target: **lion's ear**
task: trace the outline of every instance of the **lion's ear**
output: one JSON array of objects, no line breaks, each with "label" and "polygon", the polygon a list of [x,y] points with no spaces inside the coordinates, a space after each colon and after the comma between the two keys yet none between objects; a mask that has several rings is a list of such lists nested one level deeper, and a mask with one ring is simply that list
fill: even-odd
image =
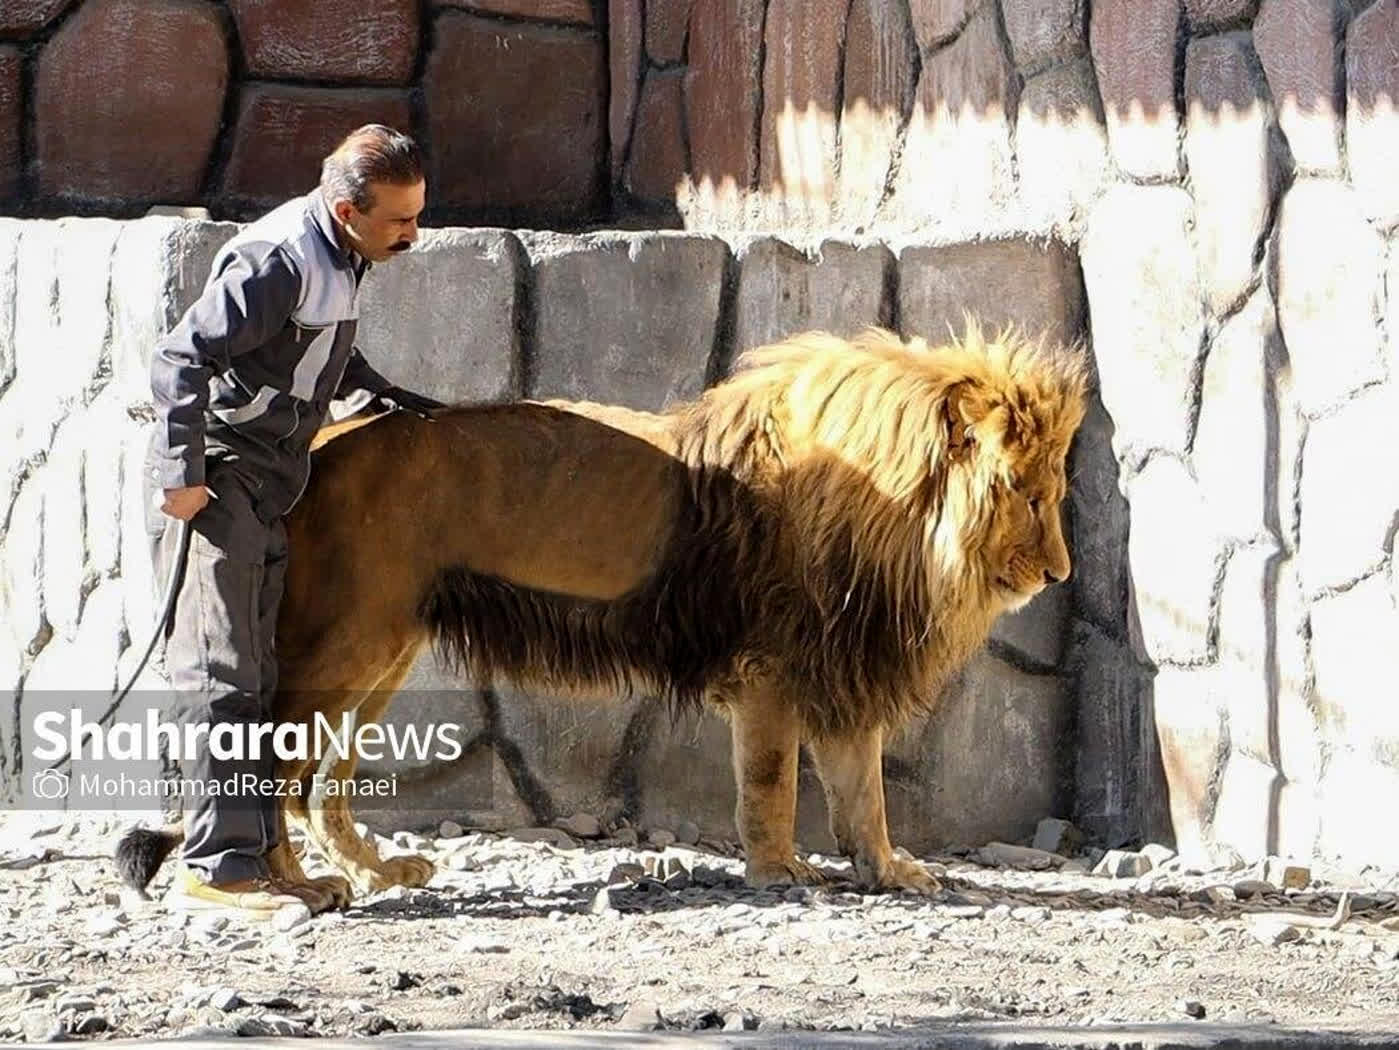
[{"label": "lion's ear", "polygon": [[986,451],[999,451],[1007,441],[1010,415],[1006,407],[997,400],[991,391],[973,380],[963,380],[948,386],[944,399],[944,413],[949,452],[955,456],[970,452],[978,447]]}]

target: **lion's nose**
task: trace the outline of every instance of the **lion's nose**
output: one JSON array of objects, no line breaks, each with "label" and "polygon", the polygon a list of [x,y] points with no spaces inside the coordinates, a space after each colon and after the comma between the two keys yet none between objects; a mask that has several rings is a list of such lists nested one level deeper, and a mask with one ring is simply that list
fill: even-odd
[{"label": "lion's nose", "polygon": [[1063,582],[1069,577],[1069,571],[1066,567],[1062,572],[1052,569],[1045,569],[1044,574],[1044,581],[1047,586],[1057,583]]}]

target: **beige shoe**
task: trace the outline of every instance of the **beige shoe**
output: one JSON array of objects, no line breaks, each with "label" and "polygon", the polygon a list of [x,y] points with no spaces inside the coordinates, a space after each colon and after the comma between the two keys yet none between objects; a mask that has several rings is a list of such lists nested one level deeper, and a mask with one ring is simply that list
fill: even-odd
[{"label": "beige shoe", "polygon": [[176,870],[174,882],[166,901],[173,907],[188,911],[229,910],[253,921],[271,920],[283,909],[303,904],[314,913],[330,905],[329,895],[318,887],[294,885],[270,878],[254,878],[216,885],[205,882],[192,870],[182,863]]}]

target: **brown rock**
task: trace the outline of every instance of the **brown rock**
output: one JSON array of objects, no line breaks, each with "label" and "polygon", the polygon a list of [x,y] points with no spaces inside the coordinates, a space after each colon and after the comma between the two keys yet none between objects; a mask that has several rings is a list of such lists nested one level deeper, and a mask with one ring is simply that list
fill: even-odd
[{"label": "brown rock", "polygon": [[1004,21],[1015,63],[1023,70],[1034,70],[1077,56],[1085,51],[1084,5],[1078,0],[1002,0]]},{"label": "brown rock", "polygon": [[66,22],[40,54],[34,91],[38,182],[40,193],[137,202],[190,200],[197,197],[220,122],[228,75],[228,57],[223,27],[215,8],[188,0],[91,0]]},{"label": "brown rock", "polygon": [[230,0],[249,73],[256,77],[292,77],[300,79],[348,81],[378,84],[407,84],[411,78],[416,60],[419,36],[419,0],[276,0]]},{"label": "brown rock", "polygon": [[7,35],[21,35],[29,33],[42,27],[73,3],[73,0],[5,0],[0,5],[0,33]]},{"label": "brown rock", "polygon": [[[1071,250],[1056,241],[1045,246],[1022,238],[942,246],[918,246],[905,249],[900,256],[899,316],[906,335],[921,335],[933,342],[944,340],[950,332],[962,335],[964,309],[991,329],[1013,322],[1034,337],[1043,331],[1051,341],[1068,342],[1080,335],[1084,312],[1084,293],[1077,261]],[[1034,289],[1033,295],[1007,296],[1008,288]]]},{"label": "brown rock", "polygon": [[0,47],[0,199],[7,198],[17,191],[23,163],[21,139],[23,112],[23,101],[21,81],[21,55],[16,47]]},{"label": "brown rock", "polygon": [[677,186],[688,167],[684,141],[683,88],[683,70],[653,71],[648,73],[642,93],[626,175],[627,188],[638,197],[654,201],[674,201]]},{"label": "brown rock", "polygon": [[1177,135],[1179,123],[1175,105],[1175,46],[1180,15],[1178,0],[1101,0],[1093,6],[1090,31],[1091,49],[1105,111],[1111,152],[1120,166],[1131,175],[1144,178],[1178,176]]},{"label": "brown rock", "polygon": [[957,34],[966,25],[972,8],[976,6],[971,0],[911,0],[910,10],[919,45],[925,49],[945,42]]},{"label": "brown rock", "polygon": [[1387,227],[1399,222],[1399,136],[1396,132],[1394,113],[1399,100],[1399,5],[1393,2],[1373,4],[1352,22],[1347,35],[1346,59],[1347,107],[1347,141],[1352,181],[1361,197],[1367,215]]},{"label": "brown rock", "polygon": [[645,30],[646,50],[652,61],[659,64],[677,63],[683,60],[686,33],[694,0],[648,0],[646,7],[646,26]]},{"label": "brown rock", "polygon": [[429,173],[438,201],[455,206],[543,209],[556,214],[584,214],[594,206],[603,182],[603,114],[607,81],[602,42],[594,33],[546,26],[507,25],[448,10],[435,20],[435,41],[424,79],[428,121],[433,147]]},{"label": "brown rock", "polygon": [[1298,167],[1304,171],[1335,173],[1340,172],[1340,73],[1338,51],[1340,9],[1335,0],[1263,0],[1253,30],[1254,44],[1265,71],[1280,124]]},{"label": "brown rock", "polygon": [[594,22],[590,0],[434,0],[435,6],[464,8],[514,17],[591,26]]},{"label": "brown rock", "polygon": [[811,208],[825,214],[834,198],[837,141],[836,119],[842,25],[809,0],[769,0],[765,34],[764,101],[760,153],[760,185],[775,189],[799,212]]},{"label": "brown rock", "polygon": [[890,4],[882,0],[854,0],[847,27],[843,107],[841,115],[840,200],[850,225],[870,222],[882,199],[892,159],[898,144],[901,120],[911,107],[918,50],[908,13],[903,4]]},{"label": "brown rock", "polygon": [[411,130],[412,114],[407,92],[395,89],[337,89],[254,83],[245,87],[240,98],[233,148],[224,177],[223,193],[230,198],[257,203],[272,203],[309,190],[319,179],[321,161],[348,132],[365,123],[379,122],[404,131]]},{"label": "brown rock", "polygon": [[633,115],[639,93],[642,70],[642,25],[641,0],[609,0],[609,73],[610,77],[609,124],[611,151],[611,168],[614,179],[620,175],[626,155],[632,129]]},{"label": "brown rock", "polygon": [[707,181],[720,188],[726,179],[744,191],[753,184],[757,170],[757,147],[755,125],[761,99],[759,58],[763,39],[763,0],[694,0],[691,23],[690,58],[685,85],[694,178],[699,182]]},{"label": "brown rock", "polygon": [[1210,27],[1245,21],[1253,16],[1258,6],[1258,0],[1185,0],[1186,13],[1192,27]]}]

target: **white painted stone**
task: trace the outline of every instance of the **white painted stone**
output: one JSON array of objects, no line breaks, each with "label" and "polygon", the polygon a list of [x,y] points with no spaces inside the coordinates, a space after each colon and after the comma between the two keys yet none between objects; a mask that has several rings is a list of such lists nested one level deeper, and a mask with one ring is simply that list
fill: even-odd
[{"label": "white painted stone", "polygon": [[1337,412],[1310,424],[1302,461],[1300,547],[1304,583],[1309,592],[1345,584],[1373,569],[1384,556],[1384,546],[1399,506],[1399,472],[1394,469],[1394,450],[1399,447],[1399,392],[1387,385],[1366,391]]},{"label": "white painted stone", "polygon": [[1228,754],[1227,720],[1223,700],[1217,689],[1218,679],[1215,667],[1166,667],[1159,668],[1151,684],[1154,731],[1159,743],[1171,823],[1178,852],[1184,856],[1197,856],[1206,850],[1217,797],[1215,779]]},{"label": "white painted stone", "polygon": [[131,421],[116,387],[103,391],[85,412],[83,430],[84,442],[83,499],[88,567],[97,576],[111,575],[118,569],[120,559],[122,456],[122,439],[131,429]]},{"label": "white painted stone", "polygon": [[1352,183],[1360,195],[1365,214],[1387,229],[1399,224],[1399,6],[1390,1],[1371,4],[1350,23],[1346,41],[1346,79],[1348,94],[1346,113],[1346,144]]},{"label": "white painted stone", "polygon": [[81,607],[87,557],[82,504],[85,447],[82,409],[78,410],[60,426],[42,472],[44,508],[43,573],[44,604],[48,620],[57,632],[70,639],[76,635]]},{"label": "white painted stone", "polygon": [[1200,350],[1203,322],[1197,265],[1187,230],[1191,212],[1190,195],[1175,186],[1119,186],[1110,189],[1093,211],[1081,249],[1102,399],[1117,428],[1113,446],[1120,459],[1127,451],[1145,452],[1151,448],[1185,451],[1194,390],[1192,376]]},{"label": "white painted stone", "polygon": [[1269,753],[1270,687],[1269,603],[1268,580],[1277,551],[1270,546],[1239,548],[1228,557],[1218,603],[1218,644],[1216,674],[1229,716],[1230,737],[1233,746],[1261,757]]},{"label": "white painted stone", "polygon": [[1383,748],[1399,756],[1399,704],[1393,703],[1393,684],[1399,681],[1399,613],[1384,574],[1373,575],[1346,591],[1312,603],[1312,654],[1315,674],[1317,706],[1328,738],[1359,749]]},{"label": "white painted stone", "polygon": [[1028,79],[1021,92],[1016,133],[1016,149],[1021,197],[1027,212],[1027,220],[1033,229],[1051,229],[1067,235],[1081,227],[1109,172],[1106,125],[1090,61],[1084,57],[1061,66],[1056,66]]},{"label": "white painted stone", "polygon": [[54,347],[65,371],[65,387],[76,398],[86,402],[111,376],[109,289],[113,250],[123,224],[109,219],[64,218],[58,226],[57,290],[58,340]]},{"label": "white painted stone", "polygon": [[1373,864],[1388,868],[1399,867],[1399,836],[1377,833],[1377,817],[1390,812],[1391,800],[1399,798],[1399,770],[1375,761],[1365,748],[1341,748],[1331,754],[1325,775],[1319,786],[1319,809],[1324,816],[1319,825],[1317,844],[1322,855],[1344,858],[1347,867]]},{"label": "white painted stone", "polygon": [[42,531],[43,487],[40,478],[32,478],[21,488],[10,514],[9,524],[2,541],[3,556],[0,560],[0,623],[6,626],[15,642],[23,649],[32,649],[46,625],[43,614],[42,581],[43,537]]},{"label": "white painted stone", "polygon": [[1197,38],[1188,45],[1186,60],[1187,123],[1184,143],[1195,207],[1195,232],[1204,286],[1212,311],[1221,315],[1243,296],[1254,277],[1254,251],[1265,228],[1279,174],[1270,150],[1270,117],[1265,105],[1266,85],[1246,31]]},{"label": "white painted stone", "polygon": [[4,218],[0,220],[0,395],[4,392],[14,378],[16,369],[14,336],[17,275],[17,256],[23,223],[16,219]]},{"label": "white painted stone", "polygon": [[1210,658],[1209,630],[1220,546],[1197,486],[1177,459],[1162,456],[1153,460],[1130,484],[1128,494],[1131,512],[1129,554],[1141,648],[1150,659],[1158,663],[1192,663]]},{"label": "white painted stone", "polygon": [[1268,465],[1269,423],[1268,357],[1277,336],[1274,311],[1266,289],[1259,288],[1242,311],[1233,317],[1215,337],[1204,366],[1201,403],[1192,458],[1213,528],[1224,536],[1240,539],[1258,537],[1268,529],[1270,511]]},{"label": "white painted stone", "polygon": [[1278,317],[1296,379],[1295,389],[1300,404],[1309,415],[1332,405],[1363,385],[1383,377],[1378,326],[1382,242],[1361,213],[1353,190],[1339,183],[1302,178],[1284,196],[1279,217],[1276,248]]},{"label": "white painted stone", "polygon": [[1247,858],[1263,857],[1268,851],[1269,810],[1273,803],[1273,793],[1278,771],[1265,762],[1235,750],[1230,755],[1224,767],[1213,823],[1213,836],[1216,841],[1232,847]]}]

